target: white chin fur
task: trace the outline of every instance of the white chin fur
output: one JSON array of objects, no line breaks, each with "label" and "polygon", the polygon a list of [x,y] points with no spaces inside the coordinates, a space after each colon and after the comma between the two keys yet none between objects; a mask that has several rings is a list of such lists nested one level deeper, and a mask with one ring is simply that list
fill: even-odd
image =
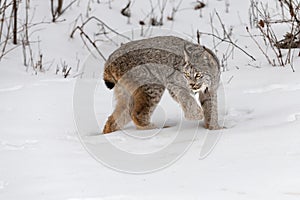
[{"label": "white chin fur", "polygon": [[204,93],[205,90],[208,89],[208,86],[204,84],[198,89],[197,90],[193,90],[194,93],[199,93],[200,92]]},{"label": "white chin fur", "polygon": [[194,94],[198,93],[202,90],[198,89],[196,90],[192,90]]}]

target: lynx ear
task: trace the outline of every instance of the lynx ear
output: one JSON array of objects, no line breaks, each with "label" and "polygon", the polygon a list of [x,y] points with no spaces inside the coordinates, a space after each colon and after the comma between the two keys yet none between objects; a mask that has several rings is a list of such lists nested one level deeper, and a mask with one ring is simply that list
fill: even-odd
[{"label": "lynx ear", "polygon": [[187,50],[186,45],[184,45],[184,57],[185,63],[190,63],[190,56]]}]

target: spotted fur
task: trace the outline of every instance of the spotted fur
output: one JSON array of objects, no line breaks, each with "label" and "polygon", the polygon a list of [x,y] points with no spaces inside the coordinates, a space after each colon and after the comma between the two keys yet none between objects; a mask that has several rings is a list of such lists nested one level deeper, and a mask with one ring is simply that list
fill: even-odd
[{"label": "spotted fur", "polygon": [[[202,46],[197,45],[177,37],[171,36],[163,36],[129,42],[123,45],[112,53],[105,64],[104,77],[105,84],[109,89],[113,88],[117,102],[114,111],[107,121],[102,133],[109,133],[121,129],[131,120],[135,123],[136,127],[140,129],[148,129],[156,127],[150,121],[151,116],[166,89],[167,89],[173,99],[180,104],[184,112],[186,118],[192,120],[198,120],[205,119],[205,127],[209,129],[218,129],[217,102],[216,91],[218,87],[220,74],[219,63],[215,55],[209,50]],[[193,92],[199,92],[199,99],[203,108],[200,107],[193,96]]]}]

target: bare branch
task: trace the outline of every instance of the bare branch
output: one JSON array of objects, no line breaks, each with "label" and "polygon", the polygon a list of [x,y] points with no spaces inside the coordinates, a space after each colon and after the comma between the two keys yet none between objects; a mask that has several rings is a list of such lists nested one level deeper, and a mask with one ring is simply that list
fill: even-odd
[{"label": "bare branch", "polygon": [[[91,40],[89,36],[85,33],[81,27],[77,26],[74,32],[77,30],[81,31],[80,32],[80,35],[85,37],[92,45],[96,50],[97,52],[100,56],[101,57],[102,57],[105,62],[106,60],[106,58],[105,57],[98,48],[94,41]],[[86,43],[84,44],[88,47]]]},{"label": "bare branch", "polygon": [[263,53],[267,60],[268,60],[269,64],[273,65],[272,61],[271,60],[264,50],[262,48],[260,45],[250,32],[248,27],[246,27],[246,29],[248,33],[252,39],[258,47],[262,53]]},{"label": "bare branch", "polygon": [[17,42],[17,15],[18,9],[17,0],[13,0],[13,6],[14,20],[13,35],[13,44],[15,44],[16,46]]},{"label": "bare branch", "polygon": [[[87,20],[83,22],[81,26],[77,26],[80,27],[82,30],[84,27],[89,21],[94,20],[100,23],[105,27],[117,35],[118,35],[130,41],[132,40],[128,37],[124,35],[119,33],[112,28],[110,27],[101,20],[94,16],[91,17],[87,19]],[[74,34],[78,28],[77,27],[71,32],[70,36],[72,39]]]},{"label": "bare branch", "polygon": [[256,60],[253,56],[248,53],[243,49],[235,43],[229,40],[227,40],[216,35],[211,33],[201,32],[199,32],[200,34],[212,36],[220,40],[220,41],[228,43],[232,45],[241,51],[249,57],[254,61],[256,61]]}]

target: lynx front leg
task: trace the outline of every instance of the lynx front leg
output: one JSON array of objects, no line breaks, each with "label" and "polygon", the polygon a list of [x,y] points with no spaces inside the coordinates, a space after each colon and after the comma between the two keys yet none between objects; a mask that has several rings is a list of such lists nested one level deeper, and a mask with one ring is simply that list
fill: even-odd
[{"label": "lynx front leg", "polygon": [[217,91],[214,91],[210,92],[207,90],[203,91],[205,92],[200,92],[199,95],[199,99],[203,108],[204,112],[204,119],[205,117],[204,124],[205,128],[212,130],[216,130],[221,129],[221,128],[218,123],[218,117],[217,98]]},{"label": "lynx front leg", "polygon": [[180,104],[184,112],[185,116],[186,119],[191,120],[202,120],[203,118],[203,112],[201,108],[197,103],[195,99],[191,96],[188,90],[183,88],[179,86],[169,84],[171,85],[168,86],[168,90],[171,96],[174,100]]},{"label": "lynx front leg", "polygon": [[131,113],[131,117],[133,121],[138,129],[152,129],[156,127],[151,123],[150,122],[151,116],[162,96],[165,88],[161,85],[152,84],[148,84],[140,87],[133,93],[133,105]]},{"label": "lynx front leg", "polygon": [[110,117],[108,119],[104,127],[103,132],[104,134],[116,131],[121,129],[122,128],[131,120],[129,111],[130,107],[130,103],[131,99],[130,95],[123,89],[119,87],[115,87],[114,91],[116,98],[116,107],[114,111]]}]

